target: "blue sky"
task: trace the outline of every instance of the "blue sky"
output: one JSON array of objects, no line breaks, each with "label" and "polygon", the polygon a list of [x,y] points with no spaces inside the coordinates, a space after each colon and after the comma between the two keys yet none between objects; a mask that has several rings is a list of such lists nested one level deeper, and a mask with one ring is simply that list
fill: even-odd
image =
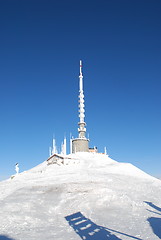
[{"label": "blue sky", "polygon": [[79,60],[82,59],[83,63],[84,86],[86,113],[87,130],[90,136],[90,147],[97,146],[101,153],[105,145],[111,158],[123,162],[129,162],[151,174],[157,176],[161,176],[161,66],[161,0],[111,0],[87,1],[71,0],[67,1],[43,0],[1,0],[0,5],[0,27],[1,31],[0,44],[0,158],[1,165],[0,172],[0,180],[14,174],[14,164],[19,161],[20,171],[28,170],[48,158],[48,150],[54,133],[59,146],[65,134],[69,140],[70,131],[77,138],[78,106],[78,92]]}]

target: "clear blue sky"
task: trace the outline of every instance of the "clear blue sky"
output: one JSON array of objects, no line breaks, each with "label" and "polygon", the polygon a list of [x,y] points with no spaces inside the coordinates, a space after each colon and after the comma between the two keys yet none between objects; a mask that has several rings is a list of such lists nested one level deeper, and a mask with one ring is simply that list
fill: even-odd
[{"label": "clear blue sky", "polygon": [[97,146],[101,153],[106,145],[111,158],[123,162],[129,162],[149,173],[156,176],[161,175],[161,0],[99,0],[94,1],[84,0],[64,0],[60,1],[52,0],[0,0],[0,135],[0,180],[14,173],[14,164],[19,161],[20,170],[23,171],[35,166],[48,158],[48,150],[54,133],[59,146],[65,134],[69,140],[70,131],[77,138],[78,106],[78,91],[79,59],[83,60],[84,89],[85,97],[87,130],[90,135],[90,147]]}]

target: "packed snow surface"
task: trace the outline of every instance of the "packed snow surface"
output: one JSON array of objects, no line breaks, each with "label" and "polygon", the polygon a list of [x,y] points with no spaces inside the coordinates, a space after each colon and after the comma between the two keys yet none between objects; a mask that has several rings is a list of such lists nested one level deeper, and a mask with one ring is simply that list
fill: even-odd
[{"label": "packed snow surface", "polygon": [[21,173],[5,181],[0,182],[0,201],[1,205],[0,224],[0,240],[81,240],[130,240],[134,239],[141,240],[154,240],[161,239],[161,181],[145,173],[131,164],[117,162],[102,154],[84,153],[79,153],[68,155],[63,164],[61,163],[47,165],[46,161],[31,170]]}]

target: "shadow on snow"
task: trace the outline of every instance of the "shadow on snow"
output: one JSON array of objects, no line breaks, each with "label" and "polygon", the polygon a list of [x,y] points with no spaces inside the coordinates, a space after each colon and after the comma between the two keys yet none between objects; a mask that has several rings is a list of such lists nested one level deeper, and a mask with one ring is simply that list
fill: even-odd
[{"label": "shadow on snow", "polygon": [[141,240],[140,238],[134,237],[130,235],[123,233],[107,228],[97,225],[89,219],[84,216],[81,212],[78,212],[71,215],[65,217],[69,224],[80,237],[84,240],[122,240],[115,235],[110,232],[113,232],[118,233],[122,235],[130,237],[134,239]]},{"label": "shadow on snow", "polygon": [[[159,237],[161,240],[161,218],[151,217],[146,220],[149,222],[149,223],[155,235]],[[155,205],[151,202],[143,201],[146,203],[151,207],[156,210],[160,212],[161,212],[161,208]],[[152,210],[146,209],[150,212],[152,212],[156,214],[161,215],[161,214],[155,211],[150,211]]]},{"label": "shadow on snow", "polygon": [[146,203],[151,207],[155,209],[156,210],[161,212],[161,208],[155,205],[151,202],[143,201]]},{"label": "shadow on snow", "polygon": [[0,240],[14,240],[14,239],[4,235],[0,235]]}]

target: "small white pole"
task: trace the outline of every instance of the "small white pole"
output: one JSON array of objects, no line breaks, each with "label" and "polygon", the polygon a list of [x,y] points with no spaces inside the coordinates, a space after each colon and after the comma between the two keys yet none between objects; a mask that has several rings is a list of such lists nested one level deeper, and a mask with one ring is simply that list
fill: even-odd
[{"label": "small white pole", "polygon": [[64,137],[64,150],[63,148],[64,152],[64,155],[66,155],[66,137]]},{"label": "small white pole", "polygon": [[70,133],[70,154],[72,154],[72,137]]},{"label": "small white pole", "polygon": [[107,155],[107,150],[105,146],[104,149],[104,154]]},{"label": "small white pole", "polygon": [[19,173],[19,164],[17,162],[15,165],[15,169],[17,176]]}]

